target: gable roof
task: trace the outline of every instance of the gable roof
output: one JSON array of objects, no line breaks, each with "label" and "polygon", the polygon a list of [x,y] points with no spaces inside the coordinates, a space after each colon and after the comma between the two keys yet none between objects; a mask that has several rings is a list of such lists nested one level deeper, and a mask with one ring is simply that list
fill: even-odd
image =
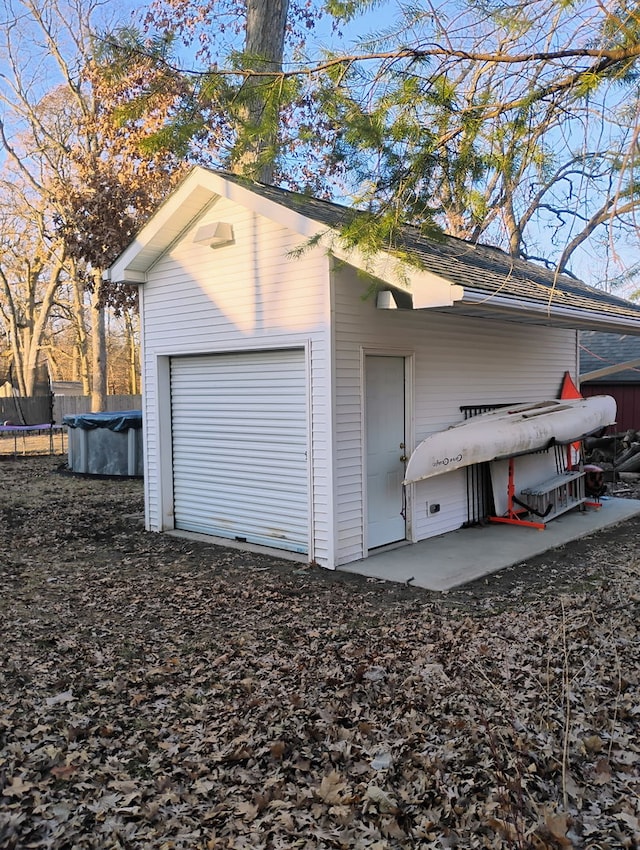
[{"label": "gable roof", "polygon": [[[373,264],[356,251],[347,252],[336,238],[342,226],[359,214],[357,210],[302,194],[246,180],[237,176],[196,166],[141,230],[134,241],[106,272],[109,280],[144,283],[149,270],[161,255],[220,197],[226,197],[284,225],[308,239],[319,236],[329,252],[380,279],[382,286],[399,295],[402,306],[428,307],[455,314],[573,328],[586,328],[640,335],[640,306],[585,284],[566,275],[558,275],[533,263],[512,258],[500,249],[447,236],[432,238],[423,236],[416,227],[407,226],[402,229],[403,248],[417,258],[420,268],[403,265],[403,276],[398,273],[399,261],[384,251]],[[427,293],[431,290],[438,293],[432,299]]]},{"label": "gable roof", "polygon": [[614,334],[591,331],[585,331],[580,334],[580,369],[581,379],[590,383],[610,384],[615,383],[640,384],[640,363],[632,368],[616,371],[600,376],[589,377],[589,373],[596,373],[601,370],[607,372],[610,366],[621,365],[640,360],[640,337],[636,337],[625,334]]}]

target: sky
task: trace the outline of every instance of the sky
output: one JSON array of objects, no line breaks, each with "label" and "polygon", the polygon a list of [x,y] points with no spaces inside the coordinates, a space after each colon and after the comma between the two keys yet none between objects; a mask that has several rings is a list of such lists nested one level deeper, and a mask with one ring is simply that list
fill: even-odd
[{"label": "sky", "polygon": [[[386,0],[367,13],[341,28],[342,34],[340,38],[325,21],[319,28],[309,30],[305,53],[310,56],[317,55],[322,48],[330,48],[335,51],[351,53],[368,33],[378,33],[389,28],[398,14],[399,3],[395,0]],[[586,248],[580,249],[574,257],[573,270],[575,274],[593,285],[599,285],[603,279],[616,273],[614,257],[617,252],[621,260],[621,265],[629,267],[640,263],[640,253],[636,236],[623,240],[611,240],[611,235],[603,231],[599,245],[591,241]],[[133,0],[115,5],[108,3],[103,6],[105,16],[112,22],[116,15],[125,22],[132,13],[139,14],[147,9],[148,4]],[[50,77],[41,69],[34,65],[34,79],[40,79],[45,86],[50,83]],[[538,238],[542,245],[548,244],[549,230],[542,223],[538,230]],[[188,65],[191,48],[181,51],[182,60]],[[628,290],[616,290],[616,294],[628,294]],[[3,69],[0,62],[0,74]]]}]

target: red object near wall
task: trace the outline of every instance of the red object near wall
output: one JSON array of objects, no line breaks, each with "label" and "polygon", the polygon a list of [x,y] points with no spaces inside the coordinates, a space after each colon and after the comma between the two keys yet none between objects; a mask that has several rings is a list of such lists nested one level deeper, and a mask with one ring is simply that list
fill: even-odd
[{"label": "red object near wall", "polygon": [[561,387],[559,398],[564,399],[578,399],[583,397],[580,391],[574,382],[569,372],[565,371]]}]

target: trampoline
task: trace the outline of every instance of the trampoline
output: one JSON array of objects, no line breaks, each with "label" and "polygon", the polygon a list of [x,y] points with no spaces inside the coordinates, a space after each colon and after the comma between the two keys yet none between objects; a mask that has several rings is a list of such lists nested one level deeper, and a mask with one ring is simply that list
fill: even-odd
[{"label": "trampoline", "polygon": [[20,396],[18,389],[19,382],[16,377],[13,364],[10,364],[8,372],[0,374],[0,454],[6,454],[6,443],[13,444],[13,454],[27,454],[48,452],[54,454],[54,436],[60,435],[61,451],[64,451],[64,428],[54,423],[53,408],[53,396],[48,366],[45,361],[40,361],[36,367],[31,396]]},{"label": "trampoline", "polygon": [[13,438],[13,455],[20,453],[25,454],[29,453],[28,448],[34,441],[27,442],[27,437],[37,436],[47,438],[49,454],[55,454],[55,443],[54,438],[57,434],[60,438],[60,450],[64,453],[64,427],[49,423],[45,423],[33,425],[22,425],[6,424],[2,423],[0,426],[0,441]]}]

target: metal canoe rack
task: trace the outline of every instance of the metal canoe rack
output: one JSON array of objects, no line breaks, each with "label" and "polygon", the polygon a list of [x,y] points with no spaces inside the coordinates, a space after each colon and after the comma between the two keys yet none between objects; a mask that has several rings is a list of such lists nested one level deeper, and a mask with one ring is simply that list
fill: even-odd
[{"label": "metal canoe rack", "polygon": [[[556,459],[560,468],[555,475],[535,485],[524,488],[520,494],[523,498],[516,496],[515,477],[515,465],[518,458],[512,457],[508,459],[507,512],[501,516],[489,516],[490,522],[510,524],[544,530],[548,522],[558,516],[577,507],[601,507],[601,501],[590,501],[585,494],[585,472],[581,463],[576,466],[572,465],[571,456],[573,444],[556,447]],[[538,519],[526,519],[529,515]]]}]

